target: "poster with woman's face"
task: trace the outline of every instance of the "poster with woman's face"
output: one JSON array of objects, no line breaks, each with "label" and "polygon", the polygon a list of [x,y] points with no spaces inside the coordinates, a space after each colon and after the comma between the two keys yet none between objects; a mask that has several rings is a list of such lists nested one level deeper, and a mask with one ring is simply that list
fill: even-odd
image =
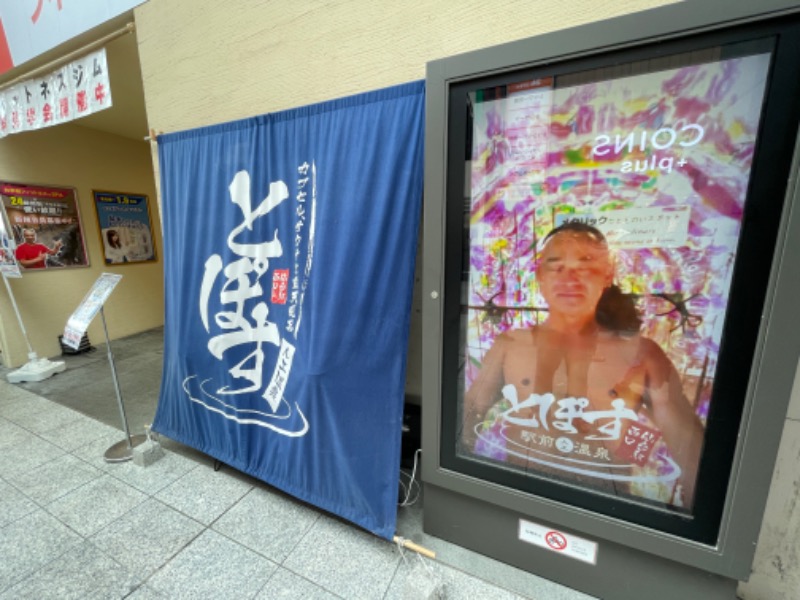
[{"label": "poster with woman's face", "polygon": [[104,257],[106,264],[129,264],[156,261],[156,253],[147,195],[101,191],[95,191],[93,193]]},{"label": "poster with woman's face", "polygon": [[516,83],[471,93],[472,136],[468,169],[468,269],[462,312],[465,317],[458,453],[468,458],[625,498],[690,511],[693,504],[729,291],[769,67],[770,54],[758,54],[667,68],[670,63],[627,65],[611,75],[588,72]]}]

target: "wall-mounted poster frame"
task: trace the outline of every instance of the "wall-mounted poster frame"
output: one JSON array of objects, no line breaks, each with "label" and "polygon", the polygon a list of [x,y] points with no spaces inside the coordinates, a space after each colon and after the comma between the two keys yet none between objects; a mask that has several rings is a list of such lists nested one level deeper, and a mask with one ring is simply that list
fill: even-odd
[{"label": "wall-mounted poster frame", "polygon": [[152,262],[157,260],[148,195],[93,190],[93,197],[104,260],[106,264],[128,264]]},{"label": "wall-mounted poster frame", "polygon": [[0,182],[0,194],[16,244],[16,258],[24,273],[75,267],[87,267],[89,263],[76,189],[72,187]]},{"label": "wall-mounted poster frame", "polygon": [[[800,90],[795,74],[800,61],[800,3],[708,2],[673,5],[428,63],[423,283],[423,477],[426,487],[425,531],[597,595],[619,598],[679,596],[675,589],[659,592],[651,582],[681,580],[695,597],[728,597],[736,580],[748,577],[800,349],[792,306],[800,297],[800,219],[794,210]],[[575,564],[531,541],[538,526],[598,544],[597,555],[588,564]],[[559,327],[585,315],[576,309],[591,295],[596,319],[575,335]],[[609,314],[627,314],[630,319],[599,319],[606,289],[614,297]],[[576,264],[574,282],[558,279]],[[619,587],[621,579],[641,584]]]}]

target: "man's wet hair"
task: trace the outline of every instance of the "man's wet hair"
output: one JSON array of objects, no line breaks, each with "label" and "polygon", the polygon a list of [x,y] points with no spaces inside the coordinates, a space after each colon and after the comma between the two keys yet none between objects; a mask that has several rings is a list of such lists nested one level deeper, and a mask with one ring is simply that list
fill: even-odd
[{"label": "man's wet hair", "polygon": [[[609,287],[605,288],[599,300],[595,310],[595,320],[602,328],[619,333],[631,335],[639,333],[642,322],[632,297],[623,293],[619,286],[613,284]],[[607,245],[607,241],[603,233],[594,226],[578,221],[568,221],[550,231],[543,240],[543,245],[557,235],[564,232],[584,234],[593,241]]]},{"label": "man's wet hair", "polygon": [[595,227],[577,220],[568,221],[550,231],[544,238],[543,243],[545,244],[552,238],[560,233],[566,232],[570,232],[586,234],[588,236],[594,241],[602,243],[607,245],[607,240],[601,231]]}]

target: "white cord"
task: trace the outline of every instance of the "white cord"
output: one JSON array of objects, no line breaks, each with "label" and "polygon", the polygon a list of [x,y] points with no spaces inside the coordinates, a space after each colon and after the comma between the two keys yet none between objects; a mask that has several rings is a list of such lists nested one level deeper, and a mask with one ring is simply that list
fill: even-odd
[{"label": "white cord", "polygon": [[[416,474],[419,456],[421,452],[421,448],[415,451],[412,472],[410,476],[408,486],[405,485],[402,478],[407,475],[400,470],[400,485],[404,493],[404,498],[398,505],[401,507],[411,506],[417,502],[420,496],[420,487],[416,480]],[[412,500],[411,496],[415,489],[416,487],[416,493]]]}]

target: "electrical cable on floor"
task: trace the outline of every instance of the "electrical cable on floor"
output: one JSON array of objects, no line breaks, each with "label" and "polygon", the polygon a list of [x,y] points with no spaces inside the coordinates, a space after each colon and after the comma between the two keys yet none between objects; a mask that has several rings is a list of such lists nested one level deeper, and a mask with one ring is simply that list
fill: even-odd
[{"label": "electrical cable on floor", "polygon": [[[445,598],[445,588],[444,583],[422,556],[435,560],[436,553],[400,536],[396,535],[393,539],[408,570],[405,582],[404,598],[418,598],[422,600],[440,600]],[[411,506],[419,500],[421,493],[421,486],[416,480],[416,475],[421,449],[417,449],[414,454],[413,468],[410,476],[401,470],[399,483],[403,493],[403,499],[397,505],[401,507]],[[412,565],[406,557],[406,549],[414,551],[420,564]],[[403,481],[403,477],[409,477],[408,484]]]},{"label": "electrical cable on floor", "polygon": [[[419,456],[421,452],[421,448],[415,451],[412,472],[410,476],[405,473],[401,470],[399,484],[403,491],[404,499],[398,503],[398,506],[403,507],[411,506],[417,502],[420,496],[421,490],[419,483],[416,480],[416,474]],[[404,484],[403,477],[409,477],[409,481],[408,485]],[[412,500],[411,496],[414,491],[417,491]]]}]

